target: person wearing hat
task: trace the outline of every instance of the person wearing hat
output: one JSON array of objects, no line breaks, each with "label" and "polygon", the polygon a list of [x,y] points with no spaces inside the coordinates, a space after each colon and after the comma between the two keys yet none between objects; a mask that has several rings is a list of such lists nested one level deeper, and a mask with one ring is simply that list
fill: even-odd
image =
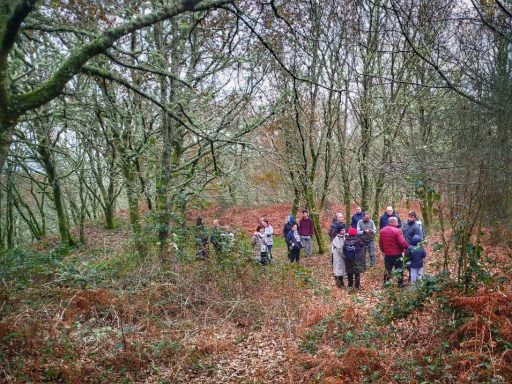
[{"label": "person wearing hat", "polygon": [[410,259],[410,270],[411,284],[417,280],[421,280],[423,275],[423,260],[426,256],[426,252],[421,244],[422,240],[420,236],[414,235],[410,242],[411,246],[408,248],[407,252]]},{"label": "person wearing hat", "polygon": [[334,274],[335,283],[338,288],[342,288],[344,285],[343,277],[346,273],[345,261],[343,255],[343,248],[345,240],[345,227],[340,223],[333,229],[336,233],[330,245],[332,256],[333,276]]},{"label": "person wearing hat", "polygon": [[364,244],[357,235],[357,230],[354,228],[349,228],[348,232],[348,236],[345,240],[343,248],[343,252],[348,282],[348,287],[351,288],[360,289],[360,276],[366,269],[366,265],[364,249]]}]

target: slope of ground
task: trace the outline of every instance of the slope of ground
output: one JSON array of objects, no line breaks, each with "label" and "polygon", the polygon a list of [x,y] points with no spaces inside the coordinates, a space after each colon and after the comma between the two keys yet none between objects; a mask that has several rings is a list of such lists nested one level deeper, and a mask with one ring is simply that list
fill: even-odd
[{"label": "slope of ground", "polygon": [[[245,242],[232,254],[202,262],[171,263],[160,259],[152,249],[146,260],[140,260],[130,247],[127,230],[106,231],[92,225],[88,230],[89,244],[63,259],[45,249],[43,244],[31,251],[19,251],[3,264],[0,312],[0,380],[4,382],[52,382],[87,383],[120,382],[179,383],[325,383],[390,382],[503,383],[512,381],[511,269],[512,263],[510,243],[497,244],[489,232],[483,238],[485,249],[482,266],[490,272],[487,284],[481,284],[467,297],[446,277],[428,278],[422,288],[399,290],[393,287],[382,288],[383,264],[380,254],[376,266],[363,274],[361,291],[336,288],[331,273],[330,255],[324,254],[301,260],[300,266],[288,265],[282,240],[277,238],[274,264],[264,268],[252,261]],[[233,209],[207,218],[218,217],[249,229],[259,216],[273,213],[276,221],[289,208],[279,206],[257,210]],[[440,270],[442,254],[428,245],[427,273],[433,275]],[[434,235],[429,238],[429,245],[440,240]]]}]

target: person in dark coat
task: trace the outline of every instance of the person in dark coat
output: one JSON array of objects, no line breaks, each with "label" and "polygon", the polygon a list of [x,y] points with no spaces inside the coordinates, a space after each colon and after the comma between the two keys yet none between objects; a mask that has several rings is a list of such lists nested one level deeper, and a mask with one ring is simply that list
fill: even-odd
[{"label": "person in dark coat", "polygon": [[286,219],[286,221],[283,228],[283,236],[286,240],[289,231],[291,230],[293,224],[295,224],[295,219],[293,215],[288,215]]},{"label": "person in dark coat", "polygon": [[343,214],[339,212],[337,212],[332,221],[330,226],[329,235],[331,242],[337,234],[338,233],[338,229],[341,225],[344,229],[345,228],[344,217],[343,219]]},{"label": "person in dark coat", "polygon": [[302,245],[300,236],[298,230],[298,224],[294,222],[291,229],[288,233],[286,237],[286,241],[288,246],[289,252],[288,257],[290,262],[294,262],[299,263],[300,250],[303,246]]},{"label": "person in dark coat", "polygon": [[410,244],[412,239],[414,236],[419,236],[421,241],[423,238],[423,232],[422,225],[420,225],[415,211],[411,210],[408,215],[408,220],[403,224],[402,229],[403,234],[405,239]]},{"label": "person in dark coat", "polygon": [[288,234],[291,230],[292,229],[292,225],[295,224],[295,219],[293,215],[289,215],[286,217],[286,221],[283,227],[283,236],[287,244],[287,250],[288,258],[290,258],[290,248],[288,242]]},{"label": "person in dark coat", "polygon": [[407,251],[410,261],[410,269],[411,283],[413,283],[417,280],[421,280],[423,276],[423,260],[426,256],[426,252],[421,245],[422,238],[418,235],[414,235],[410,242],[411,246],[408,247]]},{"label": "person in dark coat", "polygon": [[[424,238],[423,228],[421,222],[418,220],[416,212],[412,209],[408,214],[408,218],[402,226],[402,231],[405,239],[410,245],[414,236],[419,236],[422,241]],[[409,282],[412,282],[411,268],[408,264],[407,269],[409,273]]]},{"label": "person in dark coat", "polygon": [[357,225],[359,221],[363,219],[364,214],[360,206],[356,206],[355,213],[351,218],[351,228],[353,228],[357,229]]},{"label": "person in dark coat", "polygon": [[203,260],[208,258],[208,243],[209,243],[207,230],[204,225],[204,221],[202,217],[198,217],[196,220],[196,242],[197,248],[196,257]]},{"label": "person in dark coat", "polygon": [[357,230],[351,227],[348,232],[348,236],[345,240],[343,247],[343,252],[345,260],[345,265],[348,281],[348,288],[355,286],[355,289],[360,289],[360,274],[366,270],[366,263],[364,249],[364,244],[361,239],[357,235]]},{"label": "person in dark coat", "polygon": [[401,225],[401,220],[398,214],[394,211],[392,206],[388,206],[385,213],[380,217],[379,224],[379,229],[381,230],[386,227],[387,227],[389,218],[394,217],[398,218],[397,219],[398,225],[397,223],[397,228],[401,228],[402,224]]}]

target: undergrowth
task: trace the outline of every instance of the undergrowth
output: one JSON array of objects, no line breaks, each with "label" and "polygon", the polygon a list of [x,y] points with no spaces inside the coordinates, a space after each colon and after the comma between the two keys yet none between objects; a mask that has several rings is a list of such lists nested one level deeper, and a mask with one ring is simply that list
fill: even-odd
[{"label": "undergrowth", "polygon": [[[291,381],[308,383],[375,382],[512,383],[512,293],[509,286],[492,279],[475,285],[471,296],[464,295],[460,286],[444,274],[428,276],[411,288],[401,289],[390,287],[360,293],[339,291],[321,280],[314,268],[287,263],[285,254],[276,254],[273,264],[263,267],[255,261],[247,236],[241,235],[231,251],[218,254],[211,252],[208,260],[196,260],[193,234],[184,232],[174,239],[179,243],[165,258],[158,255],[159,243],[149,244],[147,257],[142,260],[130,246],[117,248],[110,244],[75,250],[66,257],[58,251],[18,249],[0,256],[0,279],[4,289],[0,290],[0,378],[8,382],[94,383],[146,381],[149,377],[155,382],[175,382],[187,377],[211,377],[220,370],[219,359],[229,359],[239,344],[247,344],[251,334],[268,332],[286,336],[290,343],[288,376]],[[266,382],[255,375],[253,382]],[[365,300],[376,301],[371,306]]]},{"label": "undergrowth", "polygon": [[438,294],[449,287],[455,285],[455,282],[448,277],[444,272],[436,275],[427,275],[408,288],[404,289],[388,287],[380,292],[379,303],[373,311],[373,316],[377,324],[386,325],[391,323],[396,320],[405,318],[415,311],[423,308],[427,301],[433,296],[437,295],[436,299],[440,302],[445,301],[445,297]]},{"label": "undergrowth", "polygon": [[[55,252],[19,250],[1,256],[0,277],[5,288],[0,295],[0,363],[2,380],[16,382],[53,382],[84,383],[141,381],[149,376],[165,378],[171,382],[184,372],[199,373],[217,370],[212,357],[227,353],[235,347],[236,338],[245,333],[267,328],[268,323],[286,330],[300,303],[306,298],[299,290],[311,289],[315,283],[307,269],[280,263],[263,267],[254,260],[247,239],[243,239],[231,253],[211,254],[209,260],[195,260],[194,243],[183,249],[182,254],[161,258],[153,247],[145,260],[128,248],[118,253],[104,252],[100,249],[76,252],[64,257]],[[224,340],[211,335],[228,334]]]}]

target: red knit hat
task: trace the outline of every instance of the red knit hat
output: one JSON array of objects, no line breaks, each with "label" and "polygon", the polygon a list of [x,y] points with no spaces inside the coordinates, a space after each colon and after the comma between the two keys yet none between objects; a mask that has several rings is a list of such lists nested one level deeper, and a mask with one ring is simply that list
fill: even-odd
[{"label": "red knit hat", "polygon": [[357,235],[357,231],[356,229],[351,227],[348,232],[348,235],[351,236],[355,236]]}]

